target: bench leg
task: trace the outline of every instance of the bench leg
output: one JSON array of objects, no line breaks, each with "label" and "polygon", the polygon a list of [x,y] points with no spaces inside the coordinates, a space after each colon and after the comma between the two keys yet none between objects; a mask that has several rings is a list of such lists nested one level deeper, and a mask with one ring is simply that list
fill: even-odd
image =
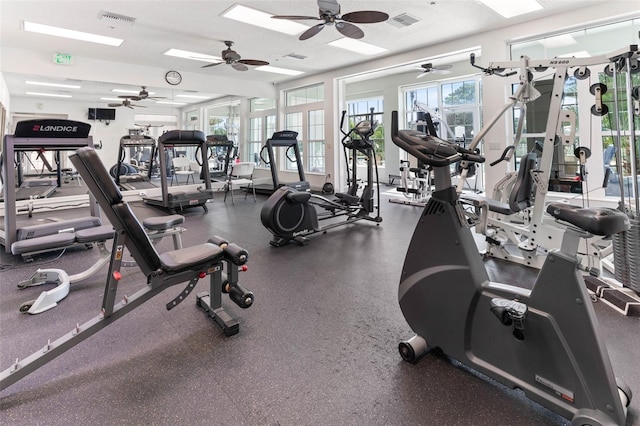
[{"label": "bench leg", "polygon": [[201,308],[221,327],[226,336],[231,336],[239,333],[239,323],[226,312],[222,306],[222,265],[220,265],[218,270],[210,275],[210,292],[201,292],[196,295],[196,304]]}]

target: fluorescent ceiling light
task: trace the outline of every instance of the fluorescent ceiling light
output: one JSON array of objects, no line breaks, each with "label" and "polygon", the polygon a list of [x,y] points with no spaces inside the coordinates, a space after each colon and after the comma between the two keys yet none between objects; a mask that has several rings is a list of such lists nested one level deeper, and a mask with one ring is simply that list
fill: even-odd
[{"label": "fluorescent ceiling light", "polygon": [[163,53],[164,55],[182,58],[196,60],[206,62],[223,62],[222,58],[210,55],[202,54],[200,53],[171,48]]},{"label": "fluorescent ceiling light", "polygon": [[[115,93],[122,93],[126,94],[139,95],[140,91],[138,90],[118,89],[112,89],[111,91]],[[154,92],[148,92],[149,95],[153,95],[156,93]]]},{"label": "fluorescent ceiling light", "polygon": [[506,18],[509,18],[543,9],[543,6],[536,0],[478,0],[478,1],[496,12]]},{"label": "fluorescent ceiling light", "polygon": [[280,74],[287,75],[295,76],[298,75],[305,73],[301,71],[300,71],[270,66],[257,66],[259,67],[255,67],[255,70]]},{"label": "fluorescent ceiling light", "polygon": [[176,105],[187,105],[187,103],[178,102],[166,101],[156,101],[157,104],[161,104]]},{"label": "fluorescent ceiling light", "polygon": [[389,49],[384,48],[349,38],[342,38],[329,43],[328,45],[344,49],[365,55],[372,55],[385,52]]},{"label": "fluorescent ceiling light", "polygon": [[100,35],[72,30],[46,25],[34,23],[27,21],[23,21],[23,29],[27,31],[49,35],[96,43],[114,46],[120,46],[124,40]]},{"label": "fluorescent ceiling light", "polygon": [[25,84],[52,87],[62,88],[75,89],[80,89],[81,87],[82,86],[76,85],[62,84],[56,83],[52,83],[33,81],[25,81]]},{"label": "fluorescent ceiling light", "polygon": [[562,35],[554,36],[538,40],[539,43],[548,49],[558,48],[571,45],[577,44],[577,42],[571,35],[567,34]]},{"label": "fluorescent ceiling light", "polygon": [[26,91],[28,92],[24,92],[28,95],[41,96],[52,97],[69,98],[73,97],[70,95],[60,94],[44,93],[36,92],[32,92]]},{"label": "fluorescent ceiling light", "polygon": [[111,101],[123,101],[123,99],[119,98],[102,97],[101,96],[100,100]]},{"label": "fluorescent ceiling light", "polygon": [[196,99],[208,99],[211,97],[207,96],[191,95],[177,94],[179,95],[175,95],[175,97],[183,98]]},{"label": "fluorescent ceiling light", "polygon": [[236,5],[231,8],[222,14],[223,17],[260,27],[291,35],[296,35],[308,29],[310,27],[291,20],[277,19],[272,19],[272,14],[267,13],[241,5]]}]

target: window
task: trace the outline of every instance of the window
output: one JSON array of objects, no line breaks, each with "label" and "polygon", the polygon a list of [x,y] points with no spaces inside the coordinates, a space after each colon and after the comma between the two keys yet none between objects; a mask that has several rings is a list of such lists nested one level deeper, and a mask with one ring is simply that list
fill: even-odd
[{"label": "window", "polygon": [[[605,173],[608,173],[609,183],[604,191],[606,196],[620,196],[620,188],[621,182],[625,195],[633,195],[633,189],[631,185],[632,163],[630,142],[631,138],[628,105],[629,100],[625,88],[625,76],[619,76],[617,84],[618,90],[617,97],[618,115],[616,120],[614,100],[614,86],[613,77],[602,71],[599,75],[599,81],[609,89],[603,96],[603,101],[609,111],[603,116],[601,122],[603,159]],[[640,116],[634,114],[635,141],[640,140]],[[631,77],[632,87],[640,87],[640,74],[632,72]],[[620,139],[619,144],[621,150],[618,154],[615,148],[619,134]],[[637,163],[640,162],[640,153],[637,147],[635,152]],[[640,185],[640,178],[636,177],[636,185]],[[618,160],[621,160],[621,167],[618,167]],[[622,183],[619,176],[620,171],[622,175]],[[640,171],[636,170],[637,177]]]},{"label": "window", "polygon": [[325,85],[321,84],[311,86],[288,91],[286,93],[286,106],[294,106],[308,104],[308,103],[323,102],[324,100],[324,86]]},{"label": "window", "polygon": [[325,149],[324,126],[324,110],[314,110],[308,112],[308,149],[309,171],[311,172],[324,173],[325,169]]},{"label": "window", "polygon": [[[371,138],[375,148],[376,159],[378,167],[385,167],[385,145],[383,119],[384,113],[383,102],[383,98],[371,98],[367,99],[352,100],[348,102],[348,122],[342,130],[348,131],[361,121],[370,120],[371,116],[371,109],[373,109],[373,115],[376,126],[374,133]],[[364,166],[364,156],[357,162]],[[362,154],[357,155],[362,156]]]},{"label": "window", "polygon": [[[591,168],[591,172],[587,177],[584,190],[582,183],[554,185],[556,181],[576,180],[579,169],[578,159],[573,152],[578,145],[588,147],[596,158],[603,158],[604,162],[602,173],[609,174],[609,184],[600,195],[620,195],[620,181],[616,173],[617,155],[622,161],[622,170],[628,178],[631,170],[624,167],[630,164],[630,147],[629,118],[627,112],[627,96],[624,80],[625,76],[623,72],[618,83],[618,106],[619,116],[616,117],[613,99],[614,83],[611,74],[604,72],[606,64],[589,66],[589,76],[583,80],[571,77],[566,80],[563,108],[574,111],[576,116],[576,140],[574,145],[556,147],[551,168],[551,177],[553,181],[549,189],[561,192],[572,192],[581,193],[585,191],[600,190],[603,180]],[[552,34],[547,37],[514,43],[510,46],[512,59],[527,56],[534,59],[560,57],[594,57],[608,53],[620,46],[636,44],[640,26],[640,19],[634,19],[611,23],[561,34]],[[589,112],[593,104],[592,85],[599,82],[609,88],[603,95],[603,102],[608,106],[608,112],[600,117]],[[528,110],[526,119],[528,138],[519,150],[519,155],[531,149],[533,136],[540,138],[545,134],[531,135],[530,114]],[[640,75],[632,74],[632,85],[637,86],[640,82]],[[640,134],[640,119],[636,118],[636,141]],[[536,88],[544,94],[540,87],[544,82],[536,81]],[[616,153],[615,146],[619,137],[620,152]],[[590,125],[596,120],[601,120],[601,125]],[[579,121],[580,116],[583,122],[581,128]],[[618,122],[621,131],[618,135]]]},{"label": "window", "polygon": [[[303,112],[297,112],[295,113],[290,113],[286,114],[285,122],[285,126],[287,130],[294,131],[298,133],[298,144],[301,158],[304,159],[304,153],[305,151],[303,147],[304,145],[302,140],[303,136]],[[297,166],[295,162],[291,160],[296,158],[291,157],[289,152],[286,152],[287,157],[285,165],[285,170],[297,170]]]},{"label": "window", "polygon": [[417,129],[417,124],[421,122],[423,113],[429,113],[439,135],[443,139],[465,143],[469,143],[480,128],[480,107],[479,103],[481,86],[481,81],[479,77],[473,79],[432,83],[426,86],[407,88],[403,89],[405,102],[405,118],[407,127]]},{"label": "window", "polygon": [[275,113],[276,103],[274,99],[262,98],[254,98],[249,100],[250,115],[249,124],[249,132],[246,147],[243,151],[243,157],[244,161],[253,162],[258,167],[269,168],[270,166],[261,160],[260,155],[262,148],[268,139],[276,130],[276,117]]},{"label": "window", "polygon": [[[324,84],[310,86],[291,90],[285,92],[284,123],[285,129],[298,132],[298,144],[305,172],[313,173],[325,173],[325,140],[324,127],[325,123],[324,114]],[[291,171],[297,171],[297,166],[291,153],[287,153],[287,157],[284,163],[284,170]]]}]

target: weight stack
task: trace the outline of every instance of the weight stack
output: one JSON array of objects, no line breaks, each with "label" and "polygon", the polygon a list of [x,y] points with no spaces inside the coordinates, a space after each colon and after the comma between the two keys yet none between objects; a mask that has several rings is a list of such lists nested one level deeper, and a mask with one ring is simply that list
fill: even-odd
[{"label": "weight stack", "polygon": [[615,278],[626,287],[631,289],[640,295],[640,261],[639,257],[640,249],[640,221],[637,215],[629,214],[631,226],[629,230],[616,234],[612,237],[615,273]]}]

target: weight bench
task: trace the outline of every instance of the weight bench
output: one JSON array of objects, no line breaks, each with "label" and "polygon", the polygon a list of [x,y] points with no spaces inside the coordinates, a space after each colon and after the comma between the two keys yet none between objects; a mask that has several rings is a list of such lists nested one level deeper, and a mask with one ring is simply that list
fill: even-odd
[{"label": "weight bench", "polygon": [[[66,271],[56,268],[38,269],[29,279],[21,281],[16,285],[21,289],[46,284],[56,284],[55,288],[41,293],[37,299],[26,301],[19,306],[20,313],[39,314],[53,308],[70,293],[70,284],[84,280],[92,276],[110,262],[110,251],[105,247],[105,242],[115,237],[112,225],[104,225],[96,227],[88,228],[79,230],[74,233],[76,244],[83,244],[90,247],[95,245],[99,248],[100,254],[99,260],[86,270],[73,275],[68,275]],[[171,215],[147,218],[143,222],[143,226],[151,239],[155,241],[169,235],[173,236],[174,249],[182,249],[181,234],[185,229],[178,226],[186,221],[183,215]],[[130,262],[124,266],[135,266],[135,262]],[[71,235],[70,231],[62,234]]]},{"label": "weight bench", "polygon": [[[69,157],[113,226],[115,233],[110,265],[101,308],[97,316],[82,324],[75,324],[70,332],[54,341],[47,342],[43,348],[21,360],[17,359],[11,366],[0,373],[0,390],[9,386],[47,363],[171,286],[187,282],[187,287],[165,306],[170,310],[185,299],[201,278],[209,277],[210,284],[209,291],[197,294],[197,303],[222,329],[227,337],[238,333],[240,324],[223,309],[221,302],[221,293],[227,292],[231,300],[244,309],[253,305],[254,295],[238,285],[238,271],[246,269],[248,254],[246,250],[219,237],[212,237],[209,242],[160,254],[156,250],[149,237],[118,189],[94,150],[87,147],[78,150]],[[146,278],[146,286],[129,296],[125,296],[116,304],[116,295],[119,281],[123,278],[120,271],[124,246],[128,249]]]},{"label": "weight bench", "polygon": [[33,225],[25,226],[17,229],[16,234],[16,241],[10,245],[12,254],[22,256],[24,260],[28,262],[33,260],[32,255],[49,251],[62,249],[81,244],[85,244],[90,246],[93,241],[99,241],[104,230],[89,231],[80,239],[86,239],[95,236],[95,239],[84,243],[79,242],[75,235],[77,231],[100,228],[102,223],[99,217],[90,216],[81,218],[59,221],[55,221]]}]

